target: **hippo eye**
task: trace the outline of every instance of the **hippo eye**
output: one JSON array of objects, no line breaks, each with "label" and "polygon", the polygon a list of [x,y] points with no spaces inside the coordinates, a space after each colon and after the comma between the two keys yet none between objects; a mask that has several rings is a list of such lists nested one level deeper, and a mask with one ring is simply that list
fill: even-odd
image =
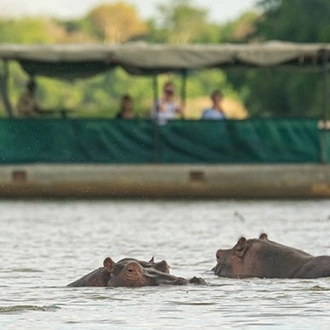
[{"label": "hippo eye", "polygon": [[128,271],[129,272],[133,272],[134,271],[133,268],[128,268],[127,272]]}]

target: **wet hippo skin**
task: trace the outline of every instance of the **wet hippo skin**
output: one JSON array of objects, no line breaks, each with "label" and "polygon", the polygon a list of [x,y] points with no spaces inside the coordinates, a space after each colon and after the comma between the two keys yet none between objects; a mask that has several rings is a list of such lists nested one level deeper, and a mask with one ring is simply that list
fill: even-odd
[{"label": "wet hippo skin", "polygon": [[206,284],[203,279],[195,277],[189,280],[169,274],[170,267],[166,261],[155,262],[153,257],[149,262],[131,258],[125,258],[115,263],[111,258],[107,257],[103,262],[103,266],[97,269],[68,285],[70,287],[86,287],[90,286],[101,287],[109,286],[116,287],[120,286],[129,287],[154,286],[163,285],[174,285],[197,284]]},{"label": "wet hippo skin", "polygon": [[145,268],[140,264],[134,261],[133,261],[126,264],[118,274],[110,279],[107,286],[116,287],[140,287],[147,286],[170,285],[177,285],[198,284],[205,284],[205,281],[203,279],[195,277],[190,280],[187,280],[181,277],[177,277],[164,272],[158,270],[154,268]]},{"label": "wet hippo skin", "polygon": [[301,250],[283,245],[269,240],[267,235],[263,233],[258,239],[248,239],[241,237],[233,248],[229,249],[219,249],[216,253],[217,263],[213,270],[215,274],[222,277],[237,278],[247,278],[251,277],[268,278],[298,278],[307,279],[325,277],[330,277],[330,256],[313,256]]},{"label": "wet hippo skin", "polygon": [[114,263],[111,258],[107,257],[104,261],[103,263],[103,267],[100,267],[77,280],[69,284],[68,283],[68,287],[101,287],[106,286],[108,282],[112,276],[111,272],[114,266]]},{"label": "wet hippo skin", "polygon": [[128,258],[122,259],[116,263],[110,257],[106,257],[103,262],[103,267],[100,267],[68,285],[70,287],[105,287],[109,281],[113,276],[118,274],[125,265],[126,264],[132,261],[134,261],[140,264],[144,267],[149,268],[154,267],[159,270],[165,272],[169,272],[169,266],[166,261],[154,262],[154,258],[151,258],[150,262],[138,260],[133,258]]}]

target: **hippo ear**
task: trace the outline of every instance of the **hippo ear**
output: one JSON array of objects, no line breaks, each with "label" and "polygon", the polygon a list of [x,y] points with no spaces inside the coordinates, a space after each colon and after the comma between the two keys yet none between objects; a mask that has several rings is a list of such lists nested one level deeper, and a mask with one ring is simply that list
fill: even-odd
[{"label": "hippo ear", "polygon": [[264,240],[268,240],[268,235],[265,233],[261,233],[259,237],[259,239]]},{"label": "hippo ear", "polygon": [[152,263],[154,262],[154,255],[150,260],[149,262]]},{"label": "hippo ear", "polygon": [[104,259],[103,266],[109,270],[109,271],[115,266],[115,262],[109,257],[108,257]]},{"label": "hippo ear", "polygon": [[242,258],[245,254],[247,247],[247,241],[245,237],[241,237],[234,248],[234,254],[240,258]]}]

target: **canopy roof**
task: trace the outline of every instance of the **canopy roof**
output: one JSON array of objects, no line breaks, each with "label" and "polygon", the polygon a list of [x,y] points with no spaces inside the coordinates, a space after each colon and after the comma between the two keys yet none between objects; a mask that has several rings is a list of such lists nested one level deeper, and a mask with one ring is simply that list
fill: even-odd
[{"label": "canopy roof", "polygon": [[0,59],[11,61],[18,61],[26,72],[31,75],[41,75],[62,78],[74,78],[90,76],[112,69],[117,66],[124,68],[127,72],[134,74],[150,74],[166,72],[178,72],[191,69],[197,70],[211,68],[256,67],[290,66],[301,67],[319,71],[325,57],[330,62],[330,44],[308,44],[272,41],[267,43],[249,44],[219,44],[215,45],[207,44],[178,45],[158,44],[149,44],[140,42],[117,45],[93,44],[67,44],[45,45],[32,45],[0,44]]}]

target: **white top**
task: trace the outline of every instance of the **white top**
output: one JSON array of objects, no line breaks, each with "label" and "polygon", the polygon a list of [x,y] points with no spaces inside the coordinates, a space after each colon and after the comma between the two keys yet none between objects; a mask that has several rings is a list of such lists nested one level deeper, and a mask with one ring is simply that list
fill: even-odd
[{"label": "white top", "polygon": [[155,107],[154,106],[152,117],[158,119],[158,124],[162,125],[166,124],[168,120],[175,119],[178,107],[177,103],[173,101],[163,103],[163,110],[159,110],[157,114],[157,107],[159,107],[160,103],[160,101],[158,100]]},{"label": "white top", "polygon": [[204,119],[220,120],[225,119],[225,117],[223,113],[213,108],[209,108],[204,110],[201,118]]}]

